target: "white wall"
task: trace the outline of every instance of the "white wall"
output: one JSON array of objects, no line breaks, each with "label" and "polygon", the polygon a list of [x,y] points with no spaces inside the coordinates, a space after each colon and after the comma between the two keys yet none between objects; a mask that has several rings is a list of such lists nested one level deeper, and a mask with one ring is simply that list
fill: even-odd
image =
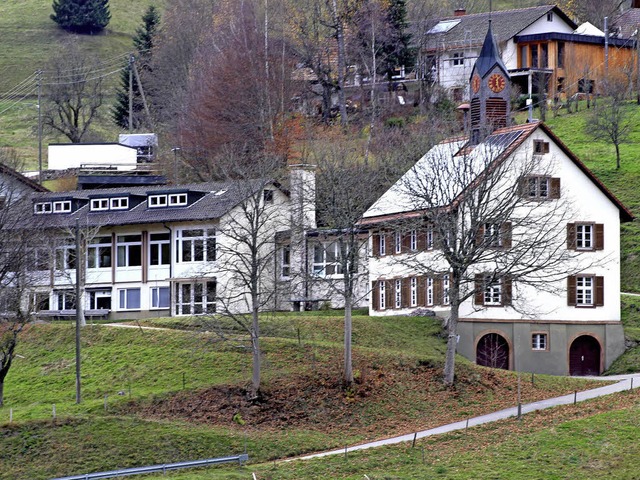
[{"label": "white wall", "polygon": [[86,165],[104,167],[113,166],[120,170],[135,170],[137,165],[137,153],[135,148],[125,146],[117,144],[57,144],[48,146],[48,168],[52,170],[61,170],[73,168],[79,168]]}]

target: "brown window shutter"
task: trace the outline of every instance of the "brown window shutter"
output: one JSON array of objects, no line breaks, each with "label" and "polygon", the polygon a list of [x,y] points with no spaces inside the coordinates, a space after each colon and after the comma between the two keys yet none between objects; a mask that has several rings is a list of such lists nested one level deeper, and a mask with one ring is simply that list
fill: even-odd
[{"label": "brown window shutter", "polygon": [[475,282],[474,289],[475,287],[474,300],[475,305],[484,305],[484,275],[480,274],[475,274]]},{"label": "brown window shutter", "polygon": [[571,250],[575,250],[576,248],[576,228],[574,223],[571,223],[567,224],[567,249]]},{"label": "brown window shutter", "polygon": [[426,231],[423,229],[419,229],[417,232],[417,247],[418,251],[425,251],[427,247],[426,244]]},{"label": "brown window shutter", "polygon": [[476,234],[476,244],[477,246],[481,246],[483,244],[484,240],[485,224],[481,223],[478,227]]},{"label": "brown window shutter", "polygon": [[550,178],[550,198],[553,199],[559,199],[560,197],[560,178]]},{"label": "brown window shutter", "polygon": [[433,278],[433,305],[443,305],[443,282],[441,276],[437,276]]},{"label": "brown window shutter", "polygon": [[595,232],[595,250],[603,250],[604,248],[604,225],[602,224],[595,224],[594,228]]},{"label": "brown window shutter", "polygon": [[401,301],[403,309],[411,306],[411,278],[403,278],[402,281],[402,293],[401,291],[402,297]]},{"label": "brown window shutter", "polygon": [[426,302],[426,277],[422,276],[420,276],[417,280],[418,293],[417,296],[417,302],[418,306],[425,306]]},{"label": "brown window shutter", "polygon": [[504,222],[501,226],[501,232],[502,248],[506,249],[510,249],[512,246],[512,226],[511,222]]},{"label": "brown window shutter", "polygon": [[385,252],[386,255],[393,255],[395,252],[395,235],[392,231],[391,233],[386,233],[385,244],[386,247]]},{"label": "brown window shutter", "polygon": [[394,281],[390,280],[385,280],[386,285],[385,286],[385,306],[388,310],[394,307],[395,300],[394,293],[395,295]]},{"label": "brown window shutter", "polygon": [[518,196],[522,197],[523,198],[528,198],[528,177],[521,176],[518,180],[517,188],[518,190]]},{"label": "brown window shutter", "polygon": [[373,310],[380,310],[380,301],[379,282],[377,281],[373,281],[371,286],[372,292],[372,306]]},{"label": "brown window shutter", "polygon": [[595,276],[595,306],[604,306],[604,276]]},{"label": "brown window shutter", "polygon": [[372,252],[374,257],[376,257],[380,256],[380,233],[375,233],[373,234],[372,243]]},{"label": "brown window shutter", "polygon": [[543,150],[545,154],[548,154],[550,151],[550,146],[549,142],[544,142],[543,145]]},{"label": "brown window shutter", "polygon": [[567,279],[567,298],[569,306],[576,306],[576,276],[568,276]]},{"label": "brown window shutter", "polygon": [[503,279],[502,290],[502,306],[508,306],[512,304],[512,278],[508,276]]},{"label": "brown window shutter", "polygon": [[409,252],[410,250],[411,232],[408,232],[402,235],[402,252]]}]

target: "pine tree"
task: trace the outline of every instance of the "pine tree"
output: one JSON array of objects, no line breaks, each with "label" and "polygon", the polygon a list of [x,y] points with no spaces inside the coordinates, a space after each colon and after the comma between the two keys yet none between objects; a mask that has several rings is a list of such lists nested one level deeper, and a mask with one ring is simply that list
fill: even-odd
[{"label": "pine tree", "polygon": [[381,63],[378,71],[385,74],[390,81],[396,67],[402,66],[409,67],[413,65],[414,55],[410,47],[410,42],[411,36],[407,32],[406,13],[406,0],[391,0],[387,8],[387,21],[391,31],[389,37],[382,42],[381,49]]},{"label": "pine tree", "polygon": [[[160,21],[160,16],[157,10],[154,6],[150,6],[142,17],[142,25],[136,29],[135,35],[133,39],[133,43],[136,53],[136,64],[140,73],[148,75],[151,71],[150,61],[154,38]],[[124,129],[129,129],[129,106],[130,64],[121,72],[121,86],[116,93],[116,101],[112,110],[112,117],[115,123]],[[144,106],[141,97],[139,86],[134,77],[133,79],[132,92],[133,100],[132,111],[133,115],[132,122],[132,129],[139,129],[144,123]]]},{"label": "pine tree", "polygon": [[109,4],[108,0],[53,0],[52,7],[55,13],[49,17],[58,24],[61,28],[75,33],[86,34],[92,34],[97,33],[104,29],[109,23],[111,16],[109,10]]}]

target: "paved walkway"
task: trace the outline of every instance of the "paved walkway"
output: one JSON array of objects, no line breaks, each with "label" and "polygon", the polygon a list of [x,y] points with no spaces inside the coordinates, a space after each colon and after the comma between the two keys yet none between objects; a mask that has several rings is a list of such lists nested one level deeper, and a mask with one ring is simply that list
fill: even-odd
[{"label": "paved walkway", "polygon": [[[426,430],[349,447],[295,458],[290,460],[305,460],[350,452],[400,443],[431,436],[446,433],[517,416],[517,406],[484,415]],[[574,403],[574,401],[580,402],[590,399],[640,387],[640,373],[636,374],[605,377],[585,377],[593,380],[610,381],[617,381],[617,383],[593,389],[522,405],[521,410],[523,414],[552,407]]]}]

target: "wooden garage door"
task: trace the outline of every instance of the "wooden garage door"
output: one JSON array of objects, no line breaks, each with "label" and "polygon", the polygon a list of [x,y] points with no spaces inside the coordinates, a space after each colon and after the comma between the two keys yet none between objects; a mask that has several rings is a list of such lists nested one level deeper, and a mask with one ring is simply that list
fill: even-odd
[{"label": "wooden garage door", "polygon": [[587,375],[600,375],[600,364],[601,348],[599,343],[594,337],[587,335],[582,335],[574,340],[570,348],[570,375],[584,376]]}]

